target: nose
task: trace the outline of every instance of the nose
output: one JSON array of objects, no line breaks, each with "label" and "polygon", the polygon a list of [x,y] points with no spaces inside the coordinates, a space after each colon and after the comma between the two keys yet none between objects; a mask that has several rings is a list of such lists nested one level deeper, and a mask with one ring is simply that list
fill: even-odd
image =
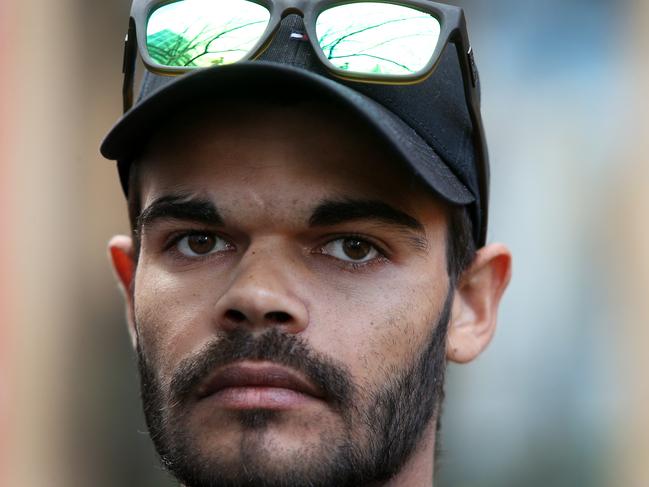
[{"label": "nose", "polygon": [[308,309],[303,300],[296,294],[299,284],[291,259],[282,256],[277,252],[267,251],[253,251],[249,250],[242,259],[228,288],[216,303],[216,314],[217,326],[225,331],[232,331],[239,328],[246,328],[252,332],[262,332],[271,327],[280,327],[284,332],[296,334],[306,329],[309,321]]}]

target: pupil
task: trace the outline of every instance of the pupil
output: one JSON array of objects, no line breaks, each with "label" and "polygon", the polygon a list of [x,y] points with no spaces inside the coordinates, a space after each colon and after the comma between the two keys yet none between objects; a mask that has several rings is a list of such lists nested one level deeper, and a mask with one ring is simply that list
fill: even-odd
[{"label": "pupil", "polygon": [[213,249],[214,245],[214,237],[206,235],[193,235],[188,238],[188,245],[192,251],[198,254],[204,254],[209,252]]},{"label": "pupil", "polygon": [[361,240],[355,239],[346,239],[343,244],[345,254],[349,257],[354,260],[360,260],[364,258],[369,254],[370,250],[370,244]]}]

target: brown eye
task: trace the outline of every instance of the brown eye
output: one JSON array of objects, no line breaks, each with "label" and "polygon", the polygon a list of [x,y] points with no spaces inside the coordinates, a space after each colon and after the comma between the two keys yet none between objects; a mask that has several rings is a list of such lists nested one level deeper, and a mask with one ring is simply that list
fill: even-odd
[{"label": "brown eye", "polygon": [[344,261],[359,263],[369,261],[379,256],[379,252],[374,245],[363,239],[351,237],[335,239],[328,243],[323,249],[324,253]]},{"label": "brown eye", "polygon": [[349,239],[344,239],[342,244],[343,250],[346,256],[353,260],[362,260],[368,256],[373,249],[372,245],[365,241],[357,239],[347,238]]},{"label": "brown eye", "polygon": [[215,252],[225,250],[228,248],[228,243],[224,240],[212,234],[205,233],[203,234],[193,234],[184,236],[178,241],[177,246],[179,252],[186,256],[191,257],[203,256]]},{"label": "brown eye", "polygon": [[193,235],[188,237],[188,246],[194,253],[199,254],[205,254],[210,252],[213,248],[215,243],[215,239],[213,236],[205,235]]}]

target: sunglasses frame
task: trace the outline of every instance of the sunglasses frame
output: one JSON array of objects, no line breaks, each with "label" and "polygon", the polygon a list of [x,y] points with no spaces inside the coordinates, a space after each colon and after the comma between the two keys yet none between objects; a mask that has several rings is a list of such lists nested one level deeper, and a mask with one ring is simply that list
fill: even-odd
[{"label": "sunglasses frame", "polygon": [[[246,0],[267,8],[271,15],[265,31],[251,51],[237,62],[251,61],[258,58],[272,42],[282,20],[290,14],[300,15],[303,19],[309,41],[323,66],[335,77],[356,82],[395,85],[404,85],[420,83],[432,75],[448,44],[453,44],[456,48],[462,74],[467,107],[473,128],[474,144],[476,148],[480,202],[479,229],[474,229],[477,245],[481,248],[486,242],[489,194],[489,164],[486,140],[480,109],[480,91],[478,74],[469,38],[463,9],[455,6],[424,0]],[[424,68],[413,74],[407,76],[357,73],[337,68],[328,60],[317,41],[316,22],[319,15],[324,11],[334,7],[357,3],[384,3],[414,8],[435,17],[440,22],[440,33],[436,47],[431,58]],[[156,74],[166,76],[177,76],[198,69],[210,69],[203,67],[172,67],[159,65],[151,58],[146,47],[146,26],[151,15],[157,8],[183,0],[133,0],[128,30],[125,40],[123,70],[124,77],[123,90],[124,114],[132,107],[135,72],[138,51],[146,69]]]}]

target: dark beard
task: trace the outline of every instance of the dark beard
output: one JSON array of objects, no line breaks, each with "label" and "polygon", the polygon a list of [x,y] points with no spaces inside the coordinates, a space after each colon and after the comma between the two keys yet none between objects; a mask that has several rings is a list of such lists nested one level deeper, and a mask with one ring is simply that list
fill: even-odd
[{"label": "dark beard", "polygon": [[[313,352],[300,337],[280,332],[276,327],[256,338],[243,329],[232,333],[211,343],[195,356],[183,361],[174,373],[167,396],[163,393],[155,371],[138,345],[138,357],[144,413],[151,437],[165,467],[186,487],[352,487],[381,484],[397,474],[422,439],[422,435],[443,401],[446,350],[445,343],[453,292],[449,292],[437,323],[425,347],[408,368],[388,371],[390,380],[374,390],[361,390],[354,385],[350,374],[343,366]],[[301,453],[292,465],[280,470],[255,444],[260,435],[277,417],[278,412],[265,410],[240,411],[237,416],[240,426],[251,432],[238,444],[231,447],[240,451],[239,465],[224,465],[217,456],[207,458],[199,452],[183,421],[186,405],[196,387],[217,367],[241,360],[264,360],[290,367],[300,372],[322,390],[329,404],[339,412],[346,431],[322,435],[320,450]],[[355,438],[353,427],[364,427],[362,444]]]}]

